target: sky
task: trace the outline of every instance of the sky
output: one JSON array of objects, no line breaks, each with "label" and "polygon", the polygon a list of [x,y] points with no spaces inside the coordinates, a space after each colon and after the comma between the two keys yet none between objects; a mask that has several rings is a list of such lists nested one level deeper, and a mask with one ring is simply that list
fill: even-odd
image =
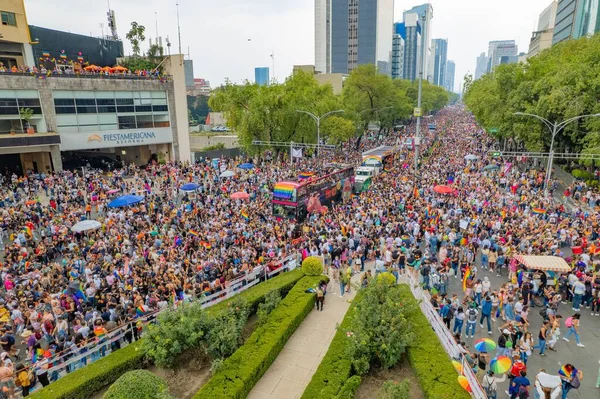
[{"label": "sky", "polygon": [[[208,79],[213,87],[220,85],[227,79],[238,83],[254,79],[254,68],[268,66],[279,82],[291,74],[293,65],[314,64],[314,0],[227,0],[209,1],[187,0],[109,0],[111,9],[115,11],[118,35],[124,40],[125,53],[130,54],[131,47],[125,36],[132,20],[146,26],[146,39],[156,37],[158,23],[158,36],[170,38],[172,54],[178,52],[177,25],[177,1],[179,5],[182,51],[194,60],[194,77]],[[552,0],[429,0],[433,7],[432,38],[448,38],[448,58],[456,62],[455,91],[466,73],[474,73],[477,55],[488,50],[488,41],[516,39],[520,51],[527,52],[529,41],[540,13],[550,4]],[[100,36],[107,31],[106,11],[109,5],[103,0],[92,1],[70,0],[25,0],[29,24],[87,35]],[[398,22],[402,22],[402,12],[422,3],[418,1],[396,0],[394,18]],[[148,40],[141,46],[143,51],[148,48]]]}]

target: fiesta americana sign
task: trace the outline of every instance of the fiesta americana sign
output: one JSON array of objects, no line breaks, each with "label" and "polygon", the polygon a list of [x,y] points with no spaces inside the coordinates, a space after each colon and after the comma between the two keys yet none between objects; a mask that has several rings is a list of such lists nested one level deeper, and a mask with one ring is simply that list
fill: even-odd
[{"label": "fiesta americana sign", "polygon": [[116,145],[135,144],[143,144],[147,140],[152,140],[157,138],[155,132],[149,131],[143,131],[141,132],[119,133],[112,133],[99,135],[95,134],[90,135],[87,139],[88,143],[93,142],[109,142]]}]

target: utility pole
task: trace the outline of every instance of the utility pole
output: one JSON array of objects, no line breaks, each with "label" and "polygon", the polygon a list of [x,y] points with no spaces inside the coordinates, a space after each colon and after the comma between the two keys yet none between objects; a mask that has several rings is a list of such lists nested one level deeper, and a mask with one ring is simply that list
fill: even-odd
[{"label": "utility pole", "polygon": [[337,110],[328,112],[320,116],[318,116],[310,112],[301,110],[296,110],[296,112],[306,114],[310,116],[315,120],[317,127],[317,146],[316,144],[317,156],[321,155],[320,154],[320,125],[321,119],[323,119],[328,116],[335,113],[342,113],[345,111],[343,110]]},{"label": "utility pole", "polygon": [[[426,52],[425,35],[422,28],[421,39],[421,59],[419,71],[418,94],[417,108],[419,109],[419,113],[417,117],[416,131],[414,139],[415,155],[414,162],[414,166],[415,174],[417,174],[418,167],[418,163],[420,139],[421,110],[422,98],[422,84],[424,69],[424,64],[426,61]],[[426,16],[426,15],[421,15],[422,24],[423,28]]]}]

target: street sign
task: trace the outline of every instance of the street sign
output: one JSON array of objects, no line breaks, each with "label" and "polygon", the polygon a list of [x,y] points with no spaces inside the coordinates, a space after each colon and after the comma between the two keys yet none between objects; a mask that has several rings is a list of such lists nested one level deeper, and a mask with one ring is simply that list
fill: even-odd
[{"label": "street sign", "polygon": [[497,151],[495,152],[491,152],[491,154],[490,155],[495,158],[500,157],[502,156],[502,152]]},{"label": "street sign", "polygon": [[421,108],[417,107],[415,107],[414,110],[414,116],[416,117],[420,117],[422,115],[421,110]]}]

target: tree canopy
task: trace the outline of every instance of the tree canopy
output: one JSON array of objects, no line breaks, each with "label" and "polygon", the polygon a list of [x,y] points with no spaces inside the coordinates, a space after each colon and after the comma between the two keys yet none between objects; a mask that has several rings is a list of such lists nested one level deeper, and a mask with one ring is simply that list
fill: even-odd
[{"label": "tree canopy", "polygon": [[[597,100],[600,93],[600,70],[597,66],[600,61],[600,34],[591,37],[559,43],[522,63],[498,66],[494,71],[466,85],[464,101],[482,126],[501,139],[510,139],[523,145],[527,149],[533,151],[545,151],[550,147],[551,135],[549,128],[540,121],[532,117],[515,115],[516,112],[535,114],[554,122],[561,122],[576,116],[600,113],[600,105]],[[600,149],[600,118],[584,118],[567,125],[556,137],[555,151],[588,152],[597,153]]]},{"label": "tree canopy", "polygon": [[[345,81],[341,95],[335,95],[330,84],[320,85],[312,75],[302,71],[296,72],[282,83],[261,86],[249,83],[238,85],[229,82],[214,91],[209,100],[211,110],[224,112],[229,127],[238,134],[240,143],[248,150],[258,150],[251,145],[254,140],[277,142],[315,143],[317,139],[316,121],[308,115],[296,111],[306,111],[320,117],[331,111],[344,110],[321,120],[321,137],[333,145],[345,141],[364,131],[370,122],[379,122],[382,128],[391,128],[396,121],[409,119],[417,102],[417,83],[399,80],[392,80],[389,76],[378,73],[374,65],[361,65],[351,73]],[[422,107],[424,114],[440,109],[449,102],[450,96],[443,88],[424,82]]]}]

